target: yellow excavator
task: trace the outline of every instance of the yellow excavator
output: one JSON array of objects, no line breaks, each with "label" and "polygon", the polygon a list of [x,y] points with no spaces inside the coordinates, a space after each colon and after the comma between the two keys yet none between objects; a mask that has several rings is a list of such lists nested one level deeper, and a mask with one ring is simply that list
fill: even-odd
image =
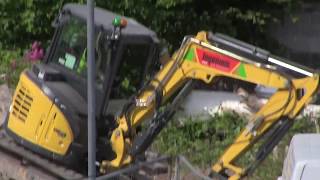
[{"label": "yellow excavator", "polygon": [[[210,176],[222,179],[238,180],[251,173],[257,166],[274,148],[294,122],[295,118],[303,108],[315,98],[319,82],[319,75],[313,71],[273,55],[265,50],[221,34],[213,34],[209,32],[200,32],[195,36],[186,36],[183,40],[180,47],[163,67],[142,87],[138,88],[140,80],[134,85],[139,89],[136,94],[130,98],[121,95],[124,91],[120,90],[122,83],[134,82],[136,78],[129,80],[119,78],[124,73],[129,73],[131,69],[121,69],[129,66],[122,59],[128,56],[131,61],[138,60],[150,65],[153,59],[157,59],[157,41],[155,35],[142,26],[136,24],[129,19],[127,27],[115,24],[113,29],[103,29],[107,23],[101,25],[103,33],[97,32],[97,65],[97,85],[96,89],[100,99],[97,135],[97,166],[102,175],[135,163],[144,153],[174,114],[182,100],[191,90],[195,81],[200,81],[209,84],[219,77],[226,77],[277,89],[265,105],[255,114],[235,140],[226,150],[212,167]],[[31,70],[27,70],[22,73],[11,104],[10,109],[3,126],[4,130],[0,137],[0,150],[18,155],[31,164],[35,164],[59,178],[68,179],[80,179],[85,170],[86,161],[87,131],[86,122],[85,79],[82,74],[85,69],[85,43],[81,40],[84,18],[85,7],[78,5],[66,5],[58,20],[59,27],[47,58],[47,63],[34,65]],[[256,143],[260,145],[255,160],[244,167],[240,166],[236,161]],[[99,9],[96,13],[96,17],[103,14],[110,14]],[[141,129],[141,123],[149,121],[148,126]],[[128,99],[125,103],[119,103],[119,97]],[[125,43],[132,43],[136,45],[134,50]],[[140,51],[144,46],[149,51]],[[139,74],[144,71],[139,71],[134,73]],[[116,22],[123,22],[119,18]]]}]

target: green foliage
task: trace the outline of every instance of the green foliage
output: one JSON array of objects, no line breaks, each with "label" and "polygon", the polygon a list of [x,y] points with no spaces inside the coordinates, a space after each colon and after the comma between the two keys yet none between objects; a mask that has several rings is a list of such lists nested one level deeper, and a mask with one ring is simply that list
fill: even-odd
[{"label": "green foliage", "polygon": [[[185,121],[183,125],[172,122],[167,128],[162,131],[157,139],[154,143],[152,148],[164,154],[175,155],[181,154],[185,156],[195,165],[201,168],[207,168],[211,165],[216,162],[219,157],[223,152],[234,140],[244,126],[246,121],[245,119],[235,114],[226,113],[222,115],[218,115],[213,118],[206,121],[198,121],[190,119]],[[297,119],[294,125],[281,141],[275,149],[259,167],[249,179],[275,179],[281,174],[283,163],[286,153],[286,147],[288,146],[293,135],[297,133],[315,132],[314,124],[306,118],[300,118],[302,119]],[[245,159],[241,159],[246,165],[254,160],[257,150],[256,145],[249,153],[245,154]]]},{"label": "green foliage", "polygon": [[209,164],[213,163],[216,159],[222,152],[234,139],[237,134],[239,134],[241,129],[244,125],[244,119],[239,116],[231,113],[227,113],[222,115],[218,115],[213,118],[206,121],[198,121],[190,119],[186,120],[182,125],[176,124],[175,121],[162,131],[153,146],[153,148],[163,153],[173,155],[182,154],[189,158],[192,162],[202,167],[208,167]]},{"label": "green foliage", "polygon": [[16,49],[18,50],[12,51],[0,51],[0,59],[1,57],[0,66],[0,75],[4,75],[6,76],[1,78],[3,79],[0,79],[0,84],[4,83],[5,82],[10,86],[8,87],[14,88],[17,83],[19,79],[20,73],[25,69],[31,66],[31,63],[28,61],[22,58],[22,50]]},{"label": "green foliage", "polygon": [[[65,2],[64,0],[54,1],[32,0],[17,0],[13,1],[9,0],[0,0],[0,26],[3,28],[0,32],[0,37],[1,41],[0,44],[3,48],[7,48],[11,49],[17,47],[22,48],[26,48],[32,41],[36,40],[40,40],[46,42],[51,38],[53,30],[51,26],[51,23],[60,8]],[[19,13],[16,12],[19,11]]]},{"label": "green foliage", "polygon": [[290,14],[293,10],[299,6],[298,0],[277,0],[259,1],[251,0],[247,1],[235,0],[232,1],[218,0],[213,1],[209,0],[132,0],[131,1],[125,0],[111,0],[107,2],[101,0],[97,0],[98,5],[127,16],[133,17],[157,32],[159,36],[166,39],[174,50],[177,48],[184,35],[194,34],[201,30],[210,30],[214,32],[221,32],[257,44],[266,44],[264,34],[267,23],[278,21],[286,14]]},{"label": "green foliage", "polygon": [[[160,37],[165,38],[175,49],[184,35],[190,34],[194,34],[200,30],[209,30],[222,32],[246,40],[257,43],[257,39],[261,39],[260,35],[264,32],[265,26],[267,23],[281,19],[284,14],[288,14],[299,5],[298,0],[273,0],[259,1],[251,0],[247,1],[235,0],[231,1],[217,0],[213,1],[209,0],[129,0],[96,0],[96,4],[101,7],[114,11],[120,14],[132,17],[156,31]],[[64,3],[74,2],[85,3],[85,0],[60,0],[54,1],[32,0],[17,0],[15,1],[5,0],[0,1],[0,25],[2,29],[0,32],[1,46],[7,48],[17,47],[24,48],[34,40],[39,40],[47,43],[52,36],[53,29],[51,23]]]}]

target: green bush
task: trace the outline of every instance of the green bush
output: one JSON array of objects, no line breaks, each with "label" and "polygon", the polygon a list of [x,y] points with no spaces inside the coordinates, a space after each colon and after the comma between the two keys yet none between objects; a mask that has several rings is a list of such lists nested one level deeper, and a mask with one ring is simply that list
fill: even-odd
[{"label": "green bush", "polygon": [[[38,40],[44,43],[48,41],[52,37],[53,29],[51,25],[52,22],[60,8],[65,2],[64,0],[53,1],[33,0],[17,0],[13,1],[9,0],[0,0],[0,24],[1,28],[0,35],[1,42],[0,43],[0,47],[3,49],[27,48],[33,41]],[[19,13],[16,13],[18,9]]]},{"label": "green bush", "polygon": [[245,121],[242,117],[232,113],[225,113],[225,114],[217,116],[213,118],[206,121],[200,121],[188,119],[181,125],[175,123],[175,120],[163,130],[160,134],[153,146],[154,149],[162,153],[174,155],[182,154],[189,158],[190,161],[202,167],[208,167],[208,165],[213,163],[216,159],[223,151],[234,139],[244,125]]},{"label": "green bush", "polygon": [[[273,0],[259,1],[251,0],[244,2],[240,0],[229,1],[221,0],[212,1],[208,0],[130,0],[111,0],[107,1],[103,0],[96,0],[97,6],[111,10],[120,14],[132,17],[154,30],[160,37],[165,38],[175,50],[184,35],[193,34],[201,30],[206,30],[219,31],[243,39],[247,41],[265,45],[266,43],[262,37],[267,23],[278,21],[286,14],[290,14],[295,8],[299,7],[299,0]],[[7,0],[0,0],[0,25],[2,28],[0,32],[1,46],[6,49],[11,48],[26,48],[33,40],[38,40],[44,43],[49,41],[52,36],[53,30],[51,23],[56,16],[60,8],[67,3],[74,2],[83,4],[87,0],[58,0],[54,1],[32,0],[17,0],[13,1]]]},{"label": "green bush", "polygon": [[[157,138],[152,147],[152,149],[161,153],[171,155],[176,155],[181,154],[187,157],[192,163],[200,168],[206,169],[216,162],[223,152],[234,140],[246,123],[245,119],[235,114],[225,113],[226,114],[216,116],[206,121],[200,121],[188,119],[181,125],[174,121],[167,126],[160,134]],[[293,135],[297,133],[315,132],[315,127],[313,123],[305,117],[300,119],[297,119],[294,125],[280,142],[275,149],[257,169],[249,179],[266,179],[264,180],[275,179],[281,174],[283,163],[286,153],[286,146],[288,146]],[[250,162],[254,159],[257,149],[256,145],[252,150],[245,154],[244,159],[239,159],[248,164]]]},{"label": "green bush", "polygon": [[18,50],[10,51],[0,51],[0,74],[2,77],[0,80],[0,84],[4,83],[8,84],[10,88],[15,88],[16,85],[19,79],[19,77],[22,71],[27,68],[31,66],[31,62],[24,59],[22,55],[22,50],[16,49]]}]

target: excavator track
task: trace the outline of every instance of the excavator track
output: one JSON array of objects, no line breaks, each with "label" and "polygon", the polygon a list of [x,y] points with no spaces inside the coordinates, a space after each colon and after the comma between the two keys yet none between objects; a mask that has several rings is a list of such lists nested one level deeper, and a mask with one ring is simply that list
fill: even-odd
[{"label": "excavator track", "polygon": [[75,171],[54,163],[26,149],[17,143],[5,133],[5,132],[1,127],[0,134],[0,179],[7,180],[5,179],[30,180],[39,180],[46,179],[51,180],[62,179],[75,180],[86,179],[83,175]]}]

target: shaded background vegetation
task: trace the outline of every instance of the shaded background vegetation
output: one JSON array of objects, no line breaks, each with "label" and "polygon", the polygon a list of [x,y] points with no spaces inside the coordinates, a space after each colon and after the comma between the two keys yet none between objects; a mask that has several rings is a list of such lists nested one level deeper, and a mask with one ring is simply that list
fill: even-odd
[{"label": "shaded background vegetation", "polygon": [[[133,17],[138,21],[154,30],[169,48],[171,52],[177,48],[184,35],[195,34],[201,30],[210,30],[214,32],[221,32],[243,40],[263,47],[273,51],[281,51],[281,49],[266,33],[267,26],[271,23],[279,22],[283,19],[284,15],[289,15],[301,6],[300,0],[249,0],[245,1],[239,0],[155,0],[96,0],[96,5],[103,8],[108,9],[122,15]],[[30,46],[32,42],[36,40],[41,42],[46,47],[49,43],[54,30],[51,25],[53,20],[64,4],[69,3],[86,3],[86,0],[57,0],[53,1],[37,0],[1,0],[0,3],[0,60],[0,74],[15,70],[7,66],[13,61],[20,62],[18,57],[21,57]]]},{"label": "shaded background vegetation", "polygon": [[[297,0],[249,0],[245,1],[239,0],[200,0],[202,1],[193,0],[96,0],[97,6],[105,8],[123,15],[133,17],[142,23],[154,30],[161,38],[165,38],[173,48],[177,46],[184,35],[189,34],[194,34],[200,30],[207,30],[218,31],[257,44],[265,45],[263,40],[266,25],[271,22],[281,21],[283,15],[287,15],[293,12],[301,3]],[[58,0],[54,1],[32,0],[17,0],[15,1],[5,0],[0,1],[0,25],[2,29],[0,32],[1,45],[3,49],[21,48],[25,48],[34,40],[38,40],[46,42],[50,39],[53,31],[51,23],[63,4],[71,2],[85,3],[85,0]]]}]

